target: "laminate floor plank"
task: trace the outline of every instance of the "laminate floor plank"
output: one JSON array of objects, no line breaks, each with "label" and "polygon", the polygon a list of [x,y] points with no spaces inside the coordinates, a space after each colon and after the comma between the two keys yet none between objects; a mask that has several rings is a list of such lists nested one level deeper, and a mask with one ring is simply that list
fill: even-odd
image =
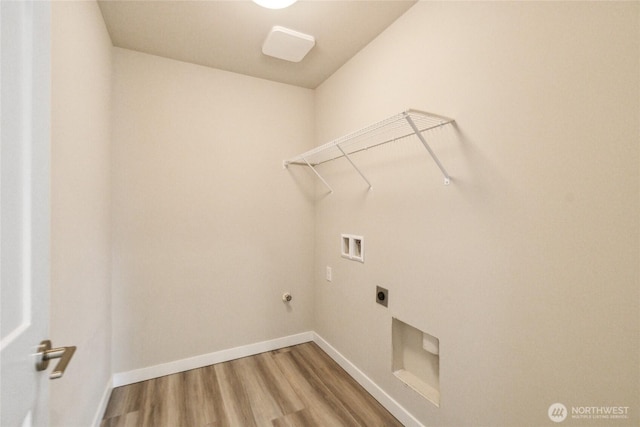
[{"label": "laminate floor plank", "polygon": [[127,412],[125,409],[125,400],[129,394],[129,390],[123,387],[119,387],[113,389],[107,406],[105,412],[103,419],[107,419],[126,414]]},{"label": "laminate floor plank", "polygon": [[[203,427],[220,419],[225,417],[217,415],[214,406],[215,398],[207,389],[205,375],[210,373],[202,368],[184,372],[185,380],[185,396],[187,417],[186,418],[187,425],[192,426]],[[219,401],[222,406],[221,397]]]},{"label": "laminate floor plank", "polygon": [[322,381],[313,371],[311,367],[294,352],[278,354],[276,359],[284,374],[296,391],[300,399],[304,402],[306,407],[310,410],[312,418],[321,426],[358,426],[357,422],[348,412],[337,398],[331,394]]},{"label": "laminate floor plank", "polygon": [[253,417],[258,427],[271,427],[271,419],[280,417],[284,415],[282,410],[274,399],[274,394],[270,392],[270,387],[267,386],[258,369],[257,363],[255,358],[249,357],[236,360],[232,362],[236,370],[239,379],[244,386],[246,392]]},{"label": "laminate floor plank", "polygon": [[280,409],[282,414],[289,414],[304,409],[304,405],[289,382],[286,379],[274,359],[274,353],[270,352],[266,352],[247,359],[255,359],[257,371],[259,375]]},{"label": "laminate floor plank", "polygon": [[141,402],[141,389],[145,386],[141,383],[135,383],[126,388],[122,387],[116,388],[113,390],[105,412],[104,418],[108,418],[136,411],[140,408]]},{"label": "laminate floor plank", "polygon": [[125,414],[116,416],[105,419],[101,422],[100,427],[136,427],[141,426],[138,419],[139,411],[131,412]]},{"label": "laminate floor plank", "polygon": [[402,426],[402,425],[333,360],[314,343],[308,343],[296,347],[296,351],[311,365],[327,387],[343,404],[360,425],[367,426]]},{"label": "laminate floor plank", "polygon": [[167,376],[167,382],[168,392],[165,398],[166,404],[166,423],[170,426],[189,426],[193,425],[192,406],[190,406],[188,401],[190,397],[187,393],[187,378],[185,372],[181,372],[176,374]]},{"label": "laminate floor plank", "polygon": [[279,418],[271,420],[273,427],[295,427],[310,426],[319,425],[309,410],[307,408],[291,413]]},{"label": "laminate floor plank", "polygon": [[332,427],[347,427],[398,426],[402,425],[335,362],[313,342],[294,346],[150,380],[113,389],[100,427]]},{"label": "laminate floor plank", "polygon": [[232,361],[222,363],[215,365],[215,368],[221,388],[223,401],[228,422],[230,426],[236,426],[257,427],[250,404],[250,401],[246,391],[245,386],[240,380]]},{"label": "laminate floor plank", "polygon": [[209,366],[198,369],[203,382],[204,390],[204,400],[207,406],[206,413],[211,415],[212,423],[212,427],[228,425],[228,417],[227,417],[220,384],[217,378],[217,374],[214,365]]},{"label": "laminate floor plank", "polygon": [[168,385],[168,377],[164,377],[156,378],[146,382],[143,391],[144,392],[141,409],[141,418],[140,423],[144,426],[157,426],[159,427],[168,426],[168,412],[167,403],[169,390]]}]

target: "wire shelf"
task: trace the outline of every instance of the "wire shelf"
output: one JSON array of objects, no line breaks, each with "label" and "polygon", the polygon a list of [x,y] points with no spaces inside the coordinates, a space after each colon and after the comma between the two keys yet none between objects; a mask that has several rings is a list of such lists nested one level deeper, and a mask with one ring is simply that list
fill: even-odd
[{"label": "wire shelf", "polygon": [[305,165],[311,167],[317,176],[332,190],[328,184],[317,171],[315,167],[329,161],[345,157],[371,187],[370,183],[353,162],[350,155],[381,145],[415,135],[419,138],[444,175],[446,184],[450,182],[450,177],[433,152],[422,135],[423,132],[453,123],[453,119],[433,114],[415,110],[408,110],[331,141],[283,162],[284,167],[291,165]]}]

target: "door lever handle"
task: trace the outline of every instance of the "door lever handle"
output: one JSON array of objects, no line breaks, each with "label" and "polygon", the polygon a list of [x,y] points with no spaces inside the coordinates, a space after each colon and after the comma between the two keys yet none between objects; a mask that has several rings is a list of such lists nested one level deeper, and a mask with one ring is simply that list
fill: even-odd
[{"label": "door lever handle", "polygon": [[49,379],[57,379],[62,377],[76,349],[75,346],[52,348],[51,341],[49,340],[43,340],[38,347],[38,351],[36,355],[36,368],[38,372],[47,369],[50,359],[60,359],[56,367],[50,375]]}]

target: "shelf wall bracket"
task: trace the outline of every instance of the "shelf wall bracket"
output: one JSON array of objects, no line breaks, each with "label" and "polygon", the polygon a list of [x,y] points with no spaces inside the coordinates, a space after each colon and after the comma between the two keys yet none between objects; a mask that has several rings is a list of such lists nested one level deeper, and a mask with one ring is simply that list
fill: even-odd
[{"label": "shelf wall bracket", "polygon": [[325,186],[329,189],[330,193],[334,192],[332,188],[326,181],[317,171],[307,160],[305,157],[301,157],[303,161],[307,164],[319,179],[323,182]]},{"label": "shelf wall bracket", "polygon": [[370,182],[364,175],[351,159],[349,155],[342,149],[338,143],[336,146],[353,167],[368,185],[370,190],[371,188],[372,190],[372,186]]},{"label": "shelf wall bracket", "polygon": [[451,178],[435,154],[430,147],[422,134],[419,130],[410,116],[406,113],[404,113],[404,117],[413,130],[415,134],[419,139],[422,143],[444,176],[444,184],[449,186]]}]

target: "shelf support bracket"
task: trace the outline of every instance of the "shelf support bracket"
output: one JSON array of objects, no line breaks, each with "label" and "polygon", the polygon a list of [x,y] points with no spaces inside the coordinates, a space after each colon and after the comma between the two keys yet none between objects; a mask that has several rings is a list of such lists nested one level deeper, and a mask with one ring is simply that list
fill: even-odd
[{"label": "shelf support bracket", "polygon": [[348,155],[340,146],[339,144],[336,144],[336,146],[353,167],[359,174],[368,185],[370,190],[371,188],[372,190],[372,186],[370,182],[364,175],[361,171],[355,164]]},{"label": "shelf support bracket", "polygon": [[441,171],[444,176],[444,184],[449,186],[451,178],[435,154],[432,150],[410,116],[406,113],[404,113],[404,117],[413,130],[415,134],[420,140],[436,164]]},{"label": "shelf support bracket", "polygon": [[304,161],[311,169],[319,179],[323,182],[325,186],[329,189],[330,193],[334,192],[332,188],[326,181],[317,171],[307,160],[305,157],[301,157]]}]

